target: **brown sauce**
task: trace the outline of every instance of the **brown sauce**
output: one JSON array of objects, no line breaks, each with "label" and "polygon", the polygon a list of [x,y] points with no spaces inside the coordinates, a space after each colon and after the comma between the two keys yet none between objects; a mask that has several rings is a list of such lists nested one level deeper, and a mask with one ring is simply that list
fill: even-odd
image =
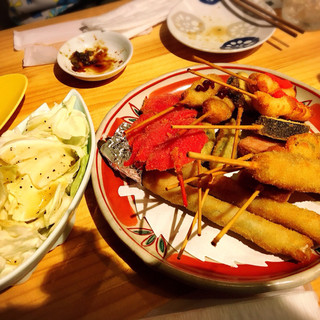
[{"label": "brown sauce", "polygon": [[108,70],[113,68],[114,64],[118,61],[108,55],[108,50],[107,48],[99,46],[93,49],[87,49],[83,52],[76,51],[71,54],[70,59],[72,66],[72,70],[76,72],[83,72],[90,71],[94,73],[102,73]]}]

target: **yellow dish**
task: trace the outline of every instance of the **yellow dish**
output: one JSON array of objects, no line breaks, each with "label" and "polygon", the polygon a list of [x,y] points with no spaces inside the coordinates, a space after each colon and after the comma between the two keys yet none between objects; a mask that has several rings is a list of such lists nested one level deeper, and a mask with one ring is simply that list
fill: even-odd
[{"label": "yellow dish", "polygon": [[10,74],[6,75],[0,76],[0,103],[1,107],[0,120],[0,131],[10,118],[15,111],[19,105],[24,95],[27,88],[28,81],[27,77],[22,74]]}]

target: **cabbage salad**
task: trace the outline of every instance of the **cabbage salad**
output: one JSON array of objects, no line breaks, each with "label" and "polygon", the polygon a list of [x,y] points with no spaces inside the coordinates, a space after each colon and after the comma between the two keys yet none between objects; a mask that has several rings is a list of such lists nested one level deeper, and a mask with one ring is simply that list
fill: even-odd
[{"label": "cabbage salad", "polygon": [[84,174],[89,156],[87,147],[89,135],[89,125],[84,113],[74,108],[77,97],[72,95],[69,100],[55,105],[51,110],[35,116],[31,116],[22,132],[18,128],[5,132],[0,138],[0,277],[5,276],[35,252],[52,231],[55,225],[66,211],[70,204],[78,188]]}]

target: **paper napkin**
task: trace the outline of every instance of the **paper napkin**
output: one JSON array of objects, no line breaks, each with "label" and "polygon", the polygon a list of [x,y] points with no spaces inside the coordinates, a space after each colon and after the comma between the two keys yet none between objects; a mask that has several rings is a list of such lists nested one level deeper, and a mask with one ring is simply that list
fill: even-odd
[{"label": "paper napkin", "polygon": [[299,287],[294,289],[268,293],[258,295],[248,298],[234,298],[228,299],[210,298],[210,294],[204,294],[201,292],[190,294],[180,299],[174,300],[150,312],[143,320],[199,320],[208,319],[231,320],[253,320],[257,319],[262,320],[281,320],[285,319],[296,320],[316,320],[320,319],[320,309],[317,295],[312,289],[311,284],[304,287]]},{"label": "paper napkin", "polygon": [[98,30],[108,30],[118,32],[130,38],[150,32],[154,26],[165,20],[170,10],[179,0],[134,0],[111,11],[95,17],[71,21],[23,31],[14,31],[14,50],[24,50],[23,67],[53,63],[55,62],[59,46],[64,42],[73,37],[87,31]]}]

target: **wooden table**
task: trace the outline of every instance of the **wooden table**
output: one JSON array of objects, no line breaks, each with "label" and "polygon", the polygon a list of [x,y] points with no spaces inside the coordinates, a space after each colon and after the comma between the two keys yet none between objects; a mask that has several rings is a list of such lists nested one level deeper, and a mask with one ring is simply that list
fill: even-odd
[{"label": "wooden table", "polygon": [[[191,294],[195,289],[177,282],[166,276],[153,271],[131,252],[117,237],[104,219],[97,205],[90,182],[77,211],[75,225],[66,243],[46,255],[28,281],[5,291],[0,294],[0,319],[49,319],[53,318],[70,319],[88,318],[93,319],[134,319],[141,318],[151,310],[187,293]],[[89,108],[94,125],[96,130],[108,111],[129,91],[151,79],[179,68],[183,68],[196,64],[191,58],[194,54],[214,62],[229,62],[260,66],[280,71],[315,88],[320,90],[320,41],[320,31],[306,33],[294,38],[278,30],[273,34],[285,44],[281,44],[273,38],[256,49],[236,54],[217,55],[199,52],[186,47],[178,42],[171,36],[165,23],[155,27],[150,34],[131,39],[134,49],[133,57],[123,74],[113,80],[100,83],[88,83],[77,80],[63,73],[57,66],[53,64],[22,68],[23,52],[13,50],[13,29],[0,31],[1,46],[0,55],[0,75],[12,73],[22,73],[28,77],[29,83],[25,98],[18,112],[5,128],[12,128],[44,102],[50,106],[62,100],[72,87],[80,92]],[[62,16],[44,22],[40,22],[17,28],[22,30],[55,23],[97,15],[121,5],[125,1],[117,1],[109,4]],[[320,298],[320,277],[311,283]]]}]

